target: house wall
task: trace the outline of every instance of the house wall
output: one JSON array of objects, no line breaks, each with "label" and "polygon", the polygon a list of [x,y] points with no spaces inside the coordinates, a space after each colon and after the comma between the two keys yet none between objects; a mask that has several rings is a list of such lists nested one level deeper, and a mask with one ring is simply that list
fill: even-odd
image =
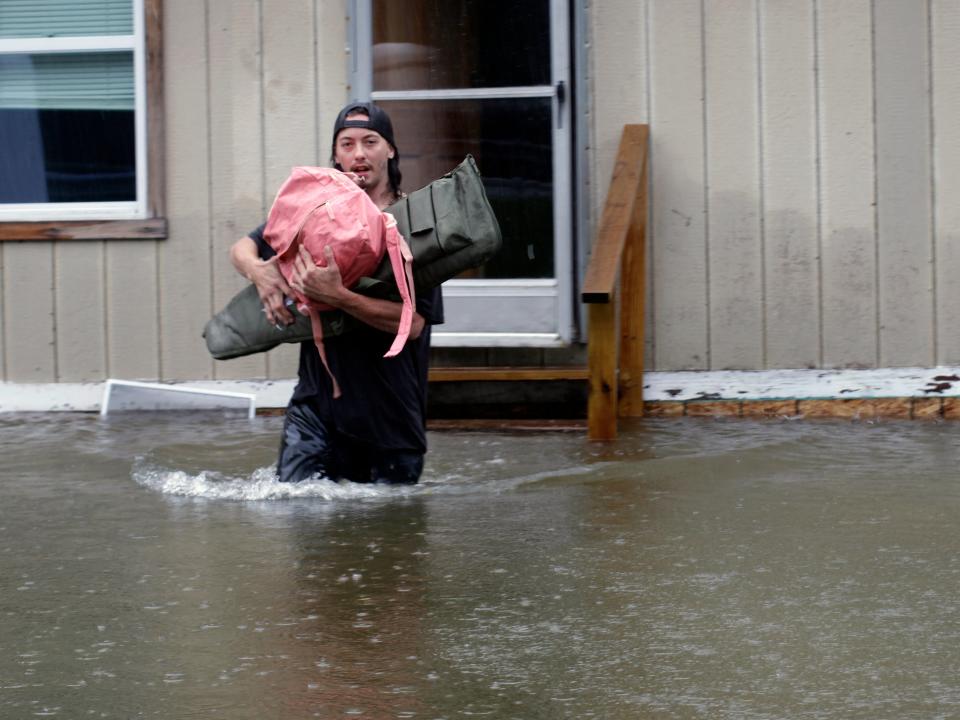
[{"label": "house wall", "polygon": [[200,336],[206,321],[245,283],[231,267],[226,253],[232,242],[263,222],[275,192],[294,164],[326,164],[335,115],[348,96],[345,45],[347,26],[345,3],[320,0],[164,0],[164,63],[166,210],[170,236],[162,241],[0,242],[2,273],[0,348],[2,380],[19,383],[100,381],[104,378],[182,380],[261,378],[290,378],[296,374],[296,348],[289,346],[248,358],[224,362],[212,361]]},{"label": "house wall", "polygon": [[[652,370],[926,366],[960,364],[960,337],[953,315],[960,302],[960,65],[960,5],[949,0],[577,0],[586,7],[588,40],[587,168],[592,218],[598,218],[623,123],[648,122],[652,130],[647,367]],[[0,242],[0,378],[15,383],[82,382],[112,378],[178,380],[288,378],[295,374],[295,348],[223,363],[211,361],[199,336],[207,319],[243,285],[226,258],[228,245],[262,221],[278,186],[293,164],[326,163],[334,115],[347,96],[346,3],[321,0],[164,0],[167,237],[166,241]],[[486,351],[480,362],[555,363],[582,356],[582,347],[564,351]]]},{"label": "house wall", "polygon": [[601,207],[623,123],[651,124],[647,367],[654,370],[928,366],[960,362],[960,340],[954,311],[960,300],[960,128],[956,121],[960,107],[960,5],[950,0],[608,0],[590,3],[592,115],[592,203]]}]

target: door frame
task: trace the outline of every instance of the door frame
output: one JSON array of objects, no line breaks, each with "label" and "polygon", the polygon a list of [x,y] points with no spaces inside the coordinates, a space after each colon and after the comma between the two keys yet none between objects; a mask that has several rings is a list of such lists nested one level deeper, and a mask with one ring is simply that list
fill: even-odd
[{"label": "door frame", "polygon": [[[549,0],[551,20],[551,85],[478,89],[450,89],[409,91],[372,91],[372,0],[348,0],[349,19],[348,28],[348,81],[354,99],[378,101],[401,100],[446,100],[540,98],[550,97],[552,101],[554,262],[554,277],[534,279],[452,279],[443,284],[448,324],[436,326],[432,334],[432,345],[443,347],[557,347],[567,345],[578,338],[578,328],[582,326],[576,295],[580,277],[583,215],[578,209],[583,207],[584,192],[581,172],[584,166],[582,152],[574,156],[574,147],[583,148],[583,128],[574,106],[584,108],[581,77],[573,78],[575,49],[584,30],[583,10],[575,0]],[[480,306],[484,315],[500,319],[522,317],[525,326],[518,331],[508,326],[501,330],[474,326],[472,318],[480,315]],[[467,321],[451,327],[449,320],[465,307]],[[563,93],[556,91],[562,81]]]}]

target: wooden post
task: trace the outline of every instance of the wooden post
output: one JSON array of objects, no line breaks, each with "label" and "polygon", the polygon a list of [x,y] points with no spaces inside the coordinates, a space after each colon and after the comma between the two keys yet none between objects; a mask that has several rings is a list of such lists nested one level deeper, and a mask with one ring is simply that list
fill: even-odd
[{"label": "wooden post", "polygon": [[588,355],[589,390],[588,403],[588,435],[591,440],[609,440],[616,437],[618,416],[639,416],[643,414],[642,389],[644,342],[646,172],[649,129],[647,125],[625,125],[623,131],[611,182],[581,295],[582,301],[589,304]]},{"label": "wooden post", "polygon": [[589,325],[588,360],[589,378],[588,403],[588,436],[590,440],[613,440],[617,433],[617,406],[618,402],[617,357],[618,335],[616,321],[616,303],[590,304],[588,315]]},{"label": "wooden post", "polygon": [[[643,417],[643,384],[645,323],[646,265],[645,237],[647,210],[647,163],[643,161],[622,261],[619,296],[621,305],[620,314],[621,341],[619,351],[619,393],[618,416],[623,417]],[[648,126],[641,126],[639,142],[646,149],[648,141]]]}]

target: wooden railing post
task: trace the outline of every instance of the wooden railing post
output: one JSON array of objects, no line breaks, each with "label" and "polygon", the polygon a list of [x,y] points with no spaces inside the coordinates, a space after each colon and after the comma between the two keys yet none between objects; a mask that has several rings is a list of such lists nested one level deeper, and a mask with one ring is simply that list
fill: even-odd
[{"label": "wooden railing post", "polygon": [[[643,396],[644,343],[645,331],[646,260],[647,174],[646,152],[644,152],[636,196],[622,259],[619,297],[620,307],[620,326],[621,340],[619,352],[619,393],[618,416],[623,417],[640,417],[644,415]],[[648,143],[647,127],[642,125],[641,142],[645,151]]]},{"label": "wooden railing post", "polygon": [[618,381],[617,375],[618,337],[616,321],[616,302],[590,304],[588,311],[589,332],[588,349],[588,437],[592,440],[609,440],[615,438],[617,433]]},{"label": "wooden railing post", "polygon": [[643,412],[643,380],[647,154],[649,128],[645,125],[625,125],[622,134],[612,178],[582,291],[582,301],[589,304],[588,353],[589,392],[588,399],[588,437],[593,440],[608,440],[616,437],[618,416],[641,416]]}]

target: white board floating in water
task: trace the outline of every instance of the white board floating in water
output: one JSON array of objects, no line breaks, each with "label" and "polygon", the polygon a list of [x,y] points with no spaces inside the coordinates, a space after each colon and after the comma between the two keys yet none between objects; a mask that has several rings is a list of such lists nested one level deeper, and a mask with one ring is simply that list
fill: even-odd
[{"label": "white board floating in water", "polygon": [[255,417],[256,405],[255,394],[223,391],[154,383],[108,379],[105,384],[100,414],[104,416],[111,412],[124,411],[165,410],[245,410],[250,418]]}]

